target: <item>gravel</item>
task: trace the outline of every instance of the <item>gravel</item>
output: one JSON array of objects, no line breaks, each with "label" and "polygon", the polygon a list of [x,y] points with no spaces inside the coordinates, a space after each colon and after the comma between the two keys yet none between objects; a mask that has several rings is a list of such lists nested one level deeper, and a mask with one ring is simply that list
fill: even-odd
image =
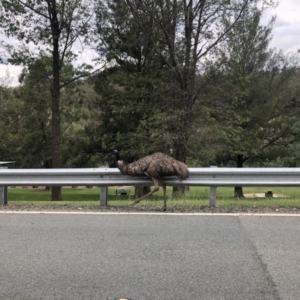
[{"label": "gravel", "polygon": [[[162,207],[136,206],[109,206],[105,207],[95,206],[88,207],[74,206],[75,205],[69,206],[64,204],[62,205],[27,205],[13,204],[10,204],[0,207],[0,210],[27,211],[61,211],[65,212],[69,211],[72,212],[76,211],[89,212],[150,212],[162,212]],[[270,213],[287,214],[300,214],[300,208],[294,208],[290,207],[284,208],[277,208],[273,207],[269,208],[253,207],[252,208],[246,207],[232,207],[228,208],[224,207],[213,207],[203,206],[201,207],[168,207],[167,213],[209,213],[213,214],[218,213],[230,214],[234,213],[238,213],[245,214],[243,213],[260,214],[264,213],[268,214]]]}]

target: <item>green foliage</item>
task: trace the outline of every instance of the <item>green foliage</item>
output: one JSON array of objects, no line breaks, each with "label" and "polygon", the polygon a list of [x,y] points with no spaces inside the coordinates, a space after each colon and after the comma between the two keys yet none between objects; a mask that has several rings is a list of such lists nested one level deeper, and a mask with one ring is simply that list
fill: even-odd
[{"label": "green foliage", "polygon": [[[1,121],[0,134],[2,143],[1,156],[1,160],[15,160],[17,167],[37,168],[42,167],[50,167],[52,158],[51,147],[52,138],[51,133],[51,58],[47,57],[42,57],[24,69],[20,76],[20,80],[22,85],[17,88],[11,89],[4,87],[0,87],[3,91],[1,99]],[[61,92],[62,167],[72,167],[95,166],[96,161],[92,159],[91,155],[85,148],[89,138],[86,131],[97,120],[98,116],[97,110],[93,104],[96,96],[92,88],[88,83],[79,82],[67,85]],[[62,67],[62,82],[71,80],[74,75],[74,70],[71,64]]]},{"label": "green foliage", "polygon": [[[94,188],[90,189],[84,188],[63,188],[62,193],[65,201],[56,202],[50,201],[50,192],[43,189],[26,189],[16,188],[8,190],[8,204],[11,208],[20,206],[23,207],[37,207],[45,209],[48,207],[66,208],[95,209],[99,210],[99,188]],[[233,197],[232,188],[228,187],[221,187],[217,189],[217,206],[221,208],[234,209],[246,209],[267,208],[271,209],[288,208],[300,208],[299,197],[299,188],[295,187],[290,187],[286,188],[280,187],[245,187],[245,194],[263,194],[271,189],[274,194],[282,195],[281,197],[265,198],[258,198],[254,197],[250,198],[238,199]],[[167,193],[169,197],[168,204],[169,209],[197,209],[199,210],[208,208],[208,203],[209,187],[191,187],[189,191],[185,194],[184,198],[174,199],[171,198],[171,188],[167,188]],[[133,189],[130,196],[125,196],[115,195],[115,190],[111,187],[108,191],[108,206],[114,208],[125,207],[133,202]],[[139,203],[136,207],[152,209],[152,208],[161,209],[163,202],[163,195],[161,190],[156,195]]]},{"label": "green foliage", "polygon": [[[215,64],[219,69],[215,82],[216,90],[211,89],[210,93],[212,101],[210,115],[219,124],[218,133],[224,141],[223,147],[217,157],[217,162],[227,164],[235,161],[235,166],[242,167],[245,162],[250,159],[254,161],[266,159],[267,154],[286,144],[292,139],[291,122],[296,110],[290,106],[292,99],[287,93],[289,83],[296,71],[294,61],[280,53],[274,53],[267,49],[274,20],[274,17],[267,26],[259,25],[262,11],[257,8],[249,8],[244,11],[235,28],[229,33],[227,38],[214,53],[219,59],[219,64]],[[225,19],[224,23],[225,29],[228,25]]]},{"label": "green foliage", "polygon": [[[16,64],[33,64],[37,58],[51,56],[51,84],[49,87],[51,94],[51,150],[52,158],[51,163],[52,167],[57,168],[61,167],[61,125],[60,104],[61,89],[82,76],[88,76],[86,65],[84,67],[83,74],[72,78],[64,83],[64,74],[61,72],[64,65],[68,65],[75,57],[72,47],[73,47],[75,42],[81,40],[85,42],[91,41],[93,37],[92,30],[93,2],[86,0],[78,0],[70,1],[66,0],[56,1],[51,0],[39,1],[3,0],[0,5],[0,29],[8,36],[12,36],[18,39],[19,43],[18,47],[13,47],[9,44],[4,45],[11,56],[9,60]],[[52,194],[53,200],[61,199],[60,188],[52,188]],[[36,46],[32,49],[32,45]]]},{"label": "green foliage", "polygon": [[1,143],[0,150],[0,160],[14,160],[15,158],[14,154],[11,150],[15,148],[17,140],[16,135],[20,130],[20,126],[19,122],[20,116],[20,112],[23,111],[23,105],[16,96],[16,90],[4,86],[0,86],[0,139]]},{"label": "green foliage", "polygon": [[98,96],[93,89],[92,83],[88,81],[77,82],[75,86],[64,91],[62,98],[62,163],[64,167],[93,167],[103,165],[103,157],[99,157],[98,134],[97,129],[102,120],[101,112],[97,104]]},{"label": "green foliage", "polygon": [[[148,154],[158,149],[166,152],[167,148],[161,137],[161,131],[156,133],[160,120],[157,113],[159,102],[159,97],[154,101],[148,89],[152,83],[149,77],[141,75],[140,73],[125,72],[124,69],[115,68],[102,73],[95,80],[95,85],[96,91],[102,96],[99,100],[99,107],[101,111],[102,118],[102,122],[98,131],[101,138],[101,143],[102,151],[110,153],[112,149],[118,148],[124,157],[131,160],[135,157]],[[149,86],[145,90],[145,85]]]},{"label": "green foliage", "polygon": [[[136,122],[128,121],[128,114],[126,120],[126,132],[134,132],[135,136],[140,136],[134,146],[145,144],[140,142],[142,137],[149,140],[154,149],[159,150],[163,139],[166,148],[171,148],[176,158],[185,161],[190,138],[201,115],[197,112],[200,105],[202,86],[197,86],[197,77],[202,64],[202,60],[228,33],[239,18],[239,12],[243,11],[248,4],[248,0],[241,4],[235,3],[230,5],[225,1],[196,1],[188,5],[175,1],[153,2],[129,0],[119,1],[111,0],[101,5],[97,14],[99,31],[103,34],[100,50],[107,55],[108,60],[113,60],[123,71],[123,83],[119,76],[117,84],[123,87],[122,96],[126,96],[125,106],[118,103],[117,108],[119,112],[126,109],[133,111],[129,103],[133,103]],[[226,16],[230,16],[233,21],[226,30],[221,31],[220,23]],[[126,133],[127,147],[128,149],[130,137]],[[119,136],[125,136],[121,129]],[[109,135],[115,140],[119,137]],[[143,80],[142,86],[137,84]],[[134,98],[139,100],[130,102]],[[129,77],[133,75],[134,81]],[[143,110],[138,110],[141,105]],[[121,121],[120,126],[124,128]],[[126,116],[126,112],[122,114]]]},{"label": "green foliage", "polygon": [[[65,1],[25,1],[14,0],[0,2],[0,29],[10,36],[18,37],[20,43],[18,47],[6,45],[11,54],[11,62],[27,64],[27,68],[20,77],[23,86],[10,90],[4,83],[0,89],[0,151],[1,159],[11,159],[19,162],[19,166],[35,167],[52,164],[53,154],[61,151],[61,167],[97,166],[109,163],[111,150],[117,148],[126,160],[130,161],[144,155],[157,151],[168,153],[192,166],[252,164],[299,166],[299,78],[294,57],[268,50],[274,18],[264,27],[260,22],[263,10],[274,1],[194,1],[187,5],[183,2],[173,1],[141,1],[129,0],[89,1],[85,0]],[[95,41],[95,21],[97,21],[98,39],[98,51],[106,63],[105,68],[90,81],[79,81],[91,72],[91,66],[85,65],[78,69],[71,65],[76,56],[72,48],[73,43],[80,39],[83,43]]]}]

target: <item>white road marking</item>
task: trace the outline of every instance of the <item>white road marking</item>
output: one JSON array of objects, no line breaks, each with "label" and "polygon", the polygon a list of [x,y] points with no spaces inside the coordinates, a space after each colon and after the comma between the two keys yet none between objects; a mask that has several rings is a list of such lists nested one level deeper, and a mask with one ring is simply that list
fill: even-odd
[{"label": "white road marking", "polygon": [[285,213],[183,213],[161,212],[103,212],[81,211],[24,211],[2,210],[0,209],[0,214],[52,214],[75,215],[147,215],[180,216],[242,216],[265,217],[300,217],[300,214],[294,213],[289,213],[291,214]]}]

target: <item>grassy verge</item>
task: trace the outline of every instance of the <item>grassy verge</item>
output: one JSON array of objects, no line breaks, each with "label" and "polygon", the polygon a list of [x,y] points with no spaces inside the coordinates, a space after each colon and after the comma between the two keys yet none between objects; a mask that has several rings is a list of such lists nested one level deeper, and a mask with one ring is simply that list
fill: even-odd
[{"label": "grassy verge", "polygon": [[[217,206],[221,208],[295,208],[300,209],[300,188],[294,187],[280,188],[256,187],[258,188],[248,187],[244,187],[244,195],[252,194],[252,198],[240,198],[238,199],[233,197],[233,188],[221,187],[217,189]],[[100,188],[63,188],[62,193],[63,201],[51,201],[51,192],[40,189],[8,188],[8,201],[9,205],[18,206],[29,206],[58,207],[62,206],[75,207],[99,207]],[[170,188],[167,189],[168,197],[168,206],[176,208],[199,208],[208,206],[209,187],[192,187],[186,193],[183,199],[171,199],[172,189]],[[131,189],[131,196],[126,196],[116,195],[114,188],[109,188],[108,193],[108,205],[116,207],[126,206],[133,202],[134,189]],[[138,206],[149,207],[162,207],[163,203],[163,195],[161,189],[158,193],[147,199],[141,201]],[[263,194],[270,190],[276,195],[282,195],[281,197],[265,198],[258,198],[254,195]]]}]

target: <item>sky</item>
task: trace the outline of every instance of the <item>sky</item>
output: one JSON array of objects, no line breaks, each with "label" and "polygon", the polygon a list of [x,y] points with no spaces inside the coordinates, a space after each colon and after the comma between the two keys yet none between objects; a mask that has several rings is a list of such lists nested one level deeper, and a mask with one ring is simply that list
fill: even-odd
[{"label": "sky", "polygon": [[270,48],[275,48],[283,50],[284,53],[293,52],[297,52],[298,48],[300,51],[300,0],[279,0],[279,5],[275,10],[271,10],[266,13],[265,18],[269,18],[273,15],[277,15],[275,24],[274,25],[272,33],[273,34],[273,38],[270,44]]},{"label": "sky", "polygon": [[[300,0],[279,0],[279,4],[277,8],[270,10],[266,12],[263,19],[265,22],[270,19],[272,15],[277,15],[276,21],[274,25],[272,34],[273,36],[272,40],[270,43],[270,47],[282,50],[284,53],[300,51]],[[6,75],[8,71],[11,78],[9,85],[14,86],[18,85],[18,77],[22,69],[21,67],[17,66],[8,65],[4,65],[0,64],[0,83]],[[93,58],[92,50],[87,50],[82,52],[78,52],[80,62],[81,61],[91,61],[91,58]],[[0,38],[1,41],[1,35]]]}]

